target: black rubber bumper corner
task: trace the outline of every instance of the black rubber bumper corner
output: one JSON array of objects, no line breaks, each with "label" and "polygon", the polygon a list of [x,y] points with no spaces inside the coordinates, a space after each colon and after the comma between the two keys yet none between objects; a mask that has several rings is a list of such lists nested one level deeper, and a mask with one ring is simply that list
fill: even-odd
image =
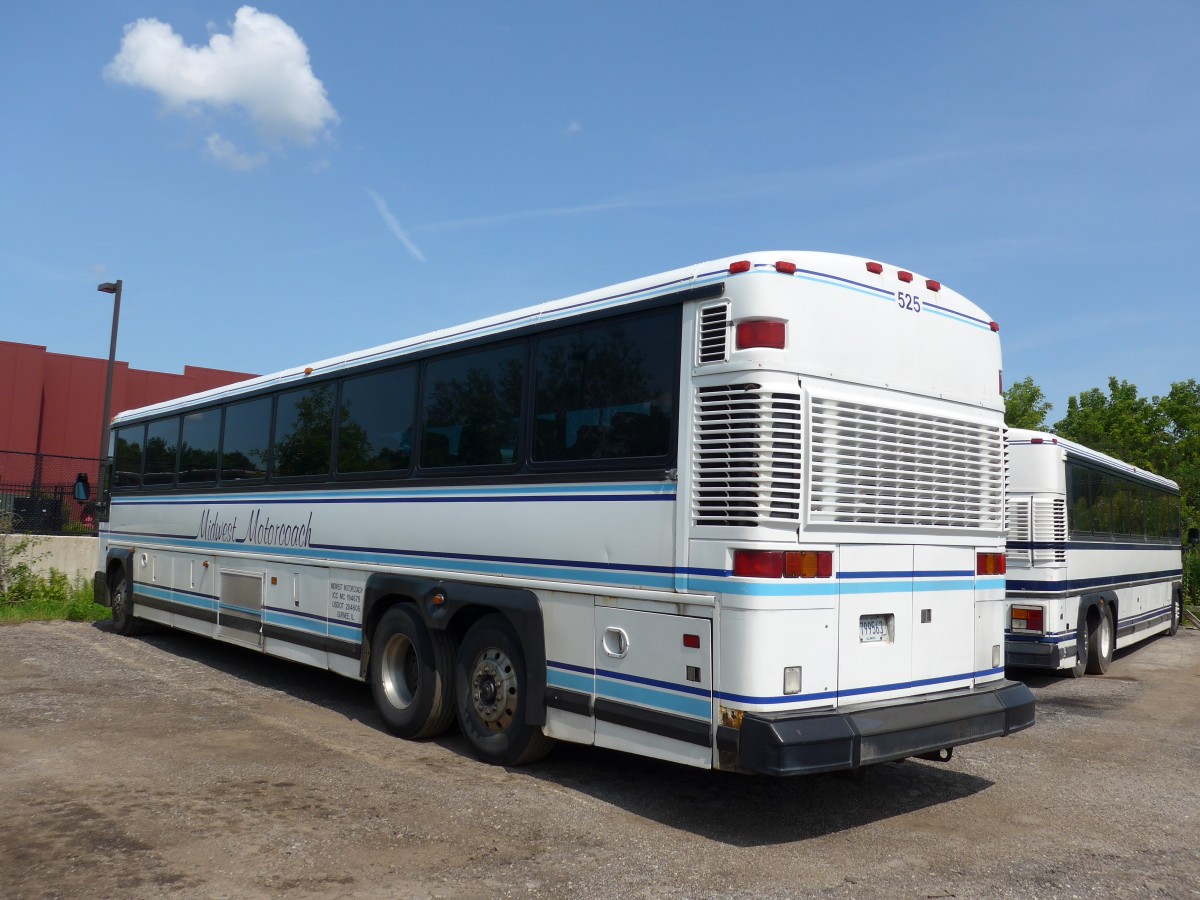
[{"label": "black rubber bumper corner", "polygon": [[722,766],[745,772],[775,775],[813,774],[847,769],[919,755],[1020,731],[1033,725],[1035,700],[1027,685],[1002,680],[987,687],[935,699],[804,714],[746,713],[740,730],[722,727],[718,733],[718,747],[722,752]]},{"label": "black rubber bumper corner", "polygon": [[1056,644],[1046,644],[1023,642],[1006,642],[1005,649],[1005,657],[1006,667],[1058,669],[1063,659],[1062,648]]}]

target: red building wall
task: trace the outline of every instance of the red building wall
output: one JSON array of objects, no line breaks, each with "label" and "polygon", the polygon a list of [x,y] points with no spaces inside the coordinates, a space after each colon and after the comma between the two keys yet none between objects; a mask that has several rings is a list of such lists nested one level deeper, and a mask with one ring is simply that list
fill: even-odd
[{"label": "red building wall", "polygon": [[[99,457],[107,364],[107,360],[46,352],[46,347],[0,341],[0,451],[92,458]],[[129,368],[128,363],[117,361],[114,368],[113,392],[110,415],[254,377],[253,375],[186,365],[182,374],[164,373]],[[8,469],[14,463],[10,452]]]}]

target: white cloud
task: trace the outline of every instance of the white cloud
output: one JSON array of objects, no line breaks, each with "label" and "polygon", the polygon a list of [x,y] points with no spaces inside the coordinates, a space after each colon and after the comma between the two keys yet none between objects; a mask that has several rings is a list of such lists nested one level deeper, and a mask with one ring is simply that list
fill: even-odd
[{"label": "white cloud", "polygon": [[267,161],[267,155],[261,152],[251,155],[242,153],[232,142],[223,138],[215,132],[206,139],[206,147],[208,155],[218,163],[236,171],[249,171],[262,165]]},{"label": "white cloud", "polygon": [[239,108],[247,113],[262,138],[270,142],[311,143],[328,125],[340,121],[323,85],[312,72],[307,47],[294,29],[280,18],[245,5],[237,11],[230,34],[213,34],[207,46],[188,47],[170,25],[149,17],[126,26],[120,51],[104,70],[105,76],[114,81],[148,89],[160,95],[168,110],[184,112],[201,105],[221,110]]},{"label": "white cloud", "polygon": [[393,234],[409,251],[418,261],[425,262],[425,257],[422,251],[414,244],[393,214],[384,200],[377,192],[369,188],[365,190],[373,201],[379,214]]}]

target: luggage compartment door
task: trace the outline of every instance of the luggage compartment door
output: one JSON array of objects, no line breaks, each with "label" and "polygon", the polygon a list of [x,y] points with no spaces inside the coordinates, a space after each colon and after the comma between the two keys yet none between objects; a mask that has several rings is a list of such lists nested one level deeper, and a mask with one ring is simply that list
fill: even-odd
[{"label": "luggage compartment door", "polygon": [[595,613],[596,694],[594,704],[596,745],[706,768],[713,766],[713,723],[711,621],[707,619],[596,606]]}]

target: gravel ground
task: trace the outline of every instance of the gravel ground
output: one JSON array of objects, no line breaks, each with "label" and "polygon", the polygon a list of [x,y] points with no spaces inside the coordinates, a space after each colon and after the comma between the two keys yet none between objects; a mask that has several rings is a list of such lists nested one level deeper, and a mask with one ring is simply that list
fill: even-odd
[{"label": "gravel ground", "polygon": [[122,639],[103,626],[64,623],[0,627],[0,889],[1,897],[713,897],[1198,897],[1200,889],[1200,633],[1188,630],[1118,653],[1108,676],[1076,680],[1030,675],[1039,704],[1037,726],[1018,735],[959,748],[949,764],[915,761],[880,765],[858,780],[835,776],[774,780],[702,771],[591,748],[561,745],[542,764],[510,771],[477,763],[458,734],[422,744],[399,741],[383,732],[363,684],[177,632]]}]

